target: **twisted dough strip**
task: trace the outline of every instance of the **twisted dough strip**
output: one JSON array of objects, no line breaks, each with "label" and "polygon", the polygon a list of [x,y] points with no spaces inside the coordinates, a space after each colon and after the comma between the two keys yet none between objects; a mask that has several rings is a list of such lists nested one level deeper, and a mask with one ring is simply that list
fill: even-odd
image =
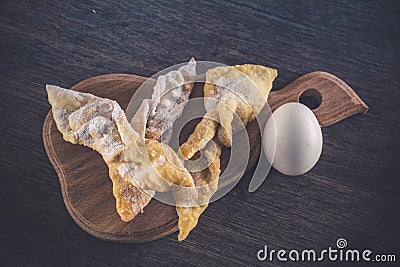
[{"label": "twisted dough strip", "polygon": [[178,239],[180,241],[184,240],[192,229],[197,225],[199,216],[202,214],[207,207],[210,199],[216,191],[218,187],[218,179],[220,175],[220,160],[221,150],[218,144],[215,143],[215,147],[213,147],[213,143],[208,143],[204,151],[209,166],[203,170],[195,172],[191,172],[192,177],[193,177],[197,192],[197,199],[194,203],[197,205],[190,207],[183,207],[178,205],[176,208],[179,217],[178,226],[179,230]]},{"label": "twisted dough strip", "polygon": [[186,142],[181,145],[179,149],[180,154],[186,159],[190,159],[194,156],[196,152],[205,147],[209,141],[213,138],[217,130],[218,123],[213,117],[214,112],[210,113],[205,115],[202,119],[197,125],[193,133],[189,137]]},{"label": "twisted dough strip", "polygon": [[[267,101],[268,95],[272,87],[272,83],[277,74],[277,70],[258,65],[245,64],[241,65],[221,67],[217,67],[206,72],[206,83],[204,87],[205,105],[207,112],[206,116],[202,120],[196,127],[194,131],[185,143],[181,145],[180,152],[184,158],[189,159],[198,151],[204,147],[215,135],[218,130],[218,139],[225,147],[230,147],[232,143],[232,134],[257,116]],[[241,120],[243,124],[239,125],[234,124],[233,118],[235,112]],[[215,120],[217,120],[220,124],[219,128]]]},{"label": "twisted dough strip", "polygon": [[[238,130],[238,125],[233,125],[233,115],[235,111],[245,126],[251,120],[257,116],[266,102],[271,88],[273,79],[276,77],[276,70],[257,65],[250,65],[246,64],[232,67],[218,67],[207,71],[206,76],[206,83],[204,87],[204,96],[212,99],[205,99],[205,105],[207,112],[206,116],[202,119],[188,139],[178,150],[184,158],[189,159],[193,157],[200,149],[206,147],[206,157],[210,158],[210,153],[207,149],[211,143],[208,142],[215,137],[218,126],[217,119],[221,125],[218,130],[218,140],[225,146],[230,147],[232,143],[232,135],[234,130]],[[214,159],[207,169],[196,173],[191,173],[196,186],[206,186],[207,190],[198,193],[198,197],[206,201],[200,203],[207,203],[217,189],[220,172],[220,148],[216,142],[217,152]],[[177,207],[179,218],[178,226],[180,230],[178,237],[179,241],[185,239],[191,230],[196,226],[199,217],[209,204],[204,204],[193,207],[186,208],[182,207]]]},{"label": "twisted dough strip", "polygon": [[237,102],[233,100],[234,94],[228,93],[218,104],[215,109],[208,112],[197,125],[193,133],[189,137],[186,142],[181,145],[179,149],[180,154],[186,159],[191,159],[195,154],[197,152],[205,147],[209,141],[213,139],[215,135],[218,128],[218,122],[223,125],[227,125],[227,131],[228,133],[232,131],[232,128],[230,123],[233,119],[233,115],[237,107]]}]

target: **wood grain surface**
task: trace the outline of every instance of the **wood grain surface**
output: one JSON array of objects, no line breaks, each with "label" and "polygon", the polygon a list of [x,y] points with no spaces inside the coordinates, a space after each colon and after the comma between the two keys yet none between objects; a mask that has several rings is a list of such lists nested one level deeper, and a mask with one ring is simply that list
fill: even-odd
[{"label": "wood grain surface", "polygon": [[[50,1],[1,1],[0,14],[1,83],[0,88],[1,133],[0,168],[0,265],[5,266],[222,266],[282,266],[282,261],[258,262],[256,253],[266,245],[272,249],[322,249],[333,246],[338,238],[346,238],[350,248],[370,249],[376,253],[396,254],[400,258],[399,245],[400,205],[399,188],[400,128],[399,106],[400,68],[400,8],[397,0],[373,1],[254,1],[226,0],[184,1]],[[45,93],[45,83],[69,87],[87,78],[109,73],[128,73],[148,77],[166,67],[189,60],[193,56],[199,60],[210,60],[230,65],[248,63],[256,63],[276,68],[279,74],[274,85],[275,90],[284,87],[304,74],[319,70],[335,74],[351,86],[370,108],[367,114],[348,118],[323,130],[323,151],[318,164],[308,173],[299,177],[285,177],[272,169],[263,185],[254,193],[247,193],[250,175],[246,175],[228,195],[213,204],[203,214],[199,225],[184,242],[178,242],[174,235],[150,242],[138,244],[121,244],[100,240],[83,231],[73,220],[65,207],[57,175],[45,152],[42,137],[42,125],[50,108]],[[286,262],[284,266],[315,265],[311,263]],[[323,261],[318,266],[331,266],[333,262]]]},{"label": "wood grain surface", "polygon": [[[43,141],[46,152],[59,177],[64,201],[68,211],[77,224],[89,233],[101,239],[122,242],[143,242],[161,238],[178,230],[178,218],[174,207],[153,199],[143,212],[127,223],[119,219],[115,206],[115,200],[112,194],[112,184],[109,178],[107,166],[99,154],[90,149],[65,142],[57,128],[51,112],[46,117],[43,127]],[[320,106],[313,110],[321,125],[330,125],[340,120],[356,113],[366,112],[368,108],[350,87],[338,78],[330,74],[322,72],[314,72],[301,77],[283,89],[273,92],[269,98],[273,110],[282,105],[289,102],[298,102],[301,94],[310,88],[317,88],[322,96]],[[72,87],[72,90],[89,93],[99,96],[116,100],[125,111],[127,107],[127,100],[131,99],[140,86],[146,81],[145,77],[123,74],[110,74],[90,78],[80,82]],[[246,172],[256,164],[261,149],[260,132],[257,123],[249,123],[246,128],[249,140],[249,154]],[[222,174],[230,160],[231,153],[226,147],[221,154],[221,168]],[[188,127],[184,127],[179,134],[183,143],[194,130],[197,124],[191,123]],[[223,187],[237,181],[240,177],[233,175],[220,180],[218,186]],[[197,85],[191,97],[202,96],[202,87]],[[238,151],[246,151],[245,148],[238,147]],[[246,144],[236,144],[242,146]]]}]

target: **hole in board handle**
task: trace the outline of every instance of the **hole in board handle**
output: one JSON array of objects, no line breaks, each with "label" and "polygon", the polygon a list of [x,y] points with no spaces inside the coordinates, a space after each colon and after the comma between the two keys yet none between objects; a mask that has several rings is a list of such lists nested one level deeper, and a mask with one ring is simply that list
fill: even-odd
[{"label": "hole in board handle", "polygon": [[310,88],[303,92],[299,97],[299,102],[305,105],[312,110],[317,108],[321,105],[322,99],[322,97],[319,91],[313,88]]}]

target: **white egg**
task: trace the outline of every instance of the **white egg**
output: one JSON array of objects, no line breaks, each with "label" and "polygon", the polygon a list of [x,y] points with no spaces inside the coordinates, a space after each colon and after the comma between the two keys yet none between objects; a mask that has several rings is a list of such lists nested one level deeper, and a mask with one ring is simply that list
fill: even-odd
[{"label": "white egg", "polygon": [[293,102],[285,104],[275,110],[265,126],[263,137],[263,148],[268,160],[276,170],[284,174],[294,176],[303,174],[310,170],[317,162],[321,154],[323,142],[321,128],[316,117],[308,107],[300,103]]}]

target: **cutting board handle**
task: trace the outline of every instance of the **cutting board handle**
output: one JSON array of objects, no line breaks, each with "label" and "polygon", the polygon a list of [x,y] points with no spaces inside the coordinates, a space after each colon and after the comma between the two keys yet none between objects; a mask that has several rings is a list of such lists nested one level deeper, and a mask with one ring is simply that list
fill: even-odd
[{"label": "cutting board handle", "polygon": [[291,102],[300,102],[300,96],[306,96],[311,97],[321,105],[312,110],[322,127],[328,126],[357,113],[366,113],[369,108],[353,90],[352,88],[339,78],[326,72],[318,71],[317,72],[313,72],[300,77],[281,90],[271,92],[269,96],[268,102],[272,112],[282,105]]}]

